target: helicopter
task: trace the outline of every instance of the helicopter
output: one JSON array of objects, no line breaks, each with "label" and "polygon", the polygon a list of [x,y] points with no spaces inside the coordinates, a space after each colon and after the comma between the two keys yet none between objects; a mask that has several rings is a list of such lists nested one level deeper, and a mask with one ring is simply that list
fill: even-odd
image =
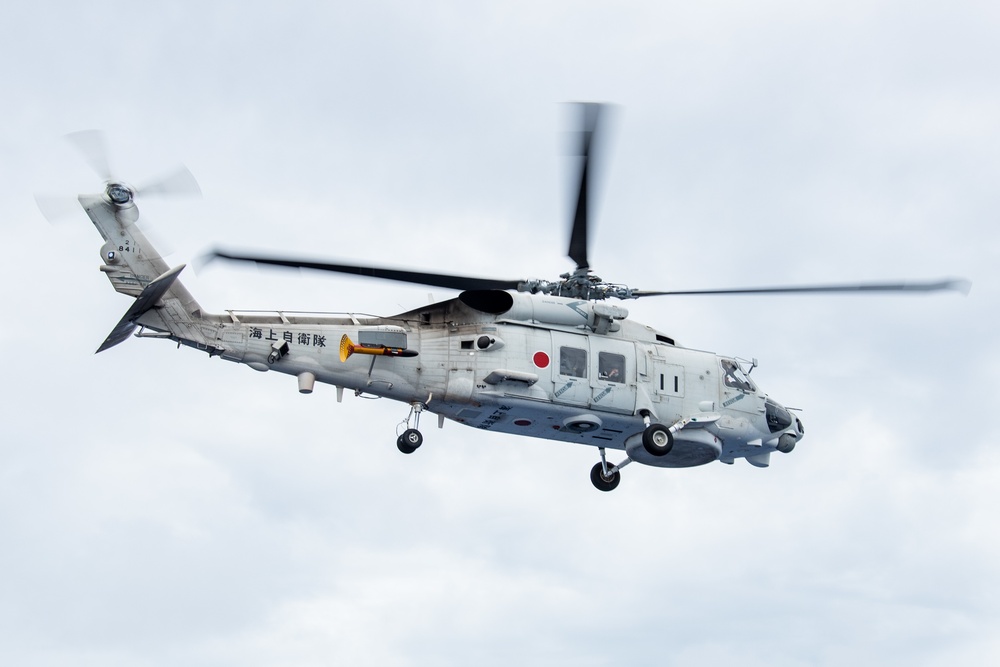
[{"label": "helicopter", "polygon": [[[75,198],[104,238],[100,268],[117,291],[135,299],[96,352],[104,352],[131,337],[164,339],[263,372],[272,371],[296,377],[298,392],[312,394],[317,383],[335,386],[338,403],[347,389],[359,396],[385,398],[408,405],[408,414],[396,429],[396,447],[404,454],[414,454],[424,442],[421,421],[426,412],[436,416],[439,429],[448,421],[478,429],[595,447],[599,458],[589,473],[596,489],[609,492],[619,486],[622,469],[633,462],[661,468],[683,468],[744,459],[753,466],[767,468],[773,453],[790,454],[806,433],[801,418],[762,390],[750,376],[757,362],[681,346],[672,336],[634,320],[618,301],[677,295],[968,291],[970,284],[963,279],[676,291],[644,291],[605,281],[594,274],[588,257],[589,205],[595,146],[607,105],[582,102],[576,155],[580,166],[567,255],[576,267],[553,282],[539,279],[506,280],[213,250],[206,259],[342,273],[460,291],[456,297],[387,317],[347,313],[317,313],[226,310],[218,315],[205,311],[177,278],[186,265],[169,266],[141,229],[136,197],[199,188],[187,172],[144,187],[133,187],[112,176],[98,139],[86,132],[72,137],[104,182],[104,190]],[[618,462],[610,461],[608,451],[618,452]]]}]

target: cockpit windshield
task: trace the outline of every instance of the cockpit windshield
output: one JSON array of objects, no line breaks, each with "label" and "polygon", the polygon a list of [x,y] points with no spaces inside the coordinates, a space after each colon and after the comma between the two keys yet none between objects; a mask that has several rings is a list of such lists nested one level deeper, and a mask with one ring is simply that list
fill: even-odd
[{"label": "cockpit windshield", "polygon": [[746,373],[744,373],[738,363],[731,359],[722,359],[721,362],[724,373],[724,380],[725,386],[747,392],[756,392],[756,386]]},{"label": "cockpit windshield", "polygon": [[766,420],[770,431],[774,433],[781,431],[792,425],[792,417],[784,407],[773,401],[769,397],[765,401]]}]

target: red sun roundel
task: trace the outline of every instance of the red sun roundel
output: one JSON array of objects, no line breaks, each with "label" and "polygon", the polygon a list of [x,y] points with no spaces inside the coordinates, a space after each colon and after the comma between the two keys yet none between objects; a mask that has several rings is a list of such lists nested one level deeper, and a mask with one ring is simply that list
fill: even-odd
[{"label": "red sun roundel", "polygon": [[545,368],[549,366],[550,360],[548,354],[542,351],[536,351],[533,356],[533,363],[539,368]]}]

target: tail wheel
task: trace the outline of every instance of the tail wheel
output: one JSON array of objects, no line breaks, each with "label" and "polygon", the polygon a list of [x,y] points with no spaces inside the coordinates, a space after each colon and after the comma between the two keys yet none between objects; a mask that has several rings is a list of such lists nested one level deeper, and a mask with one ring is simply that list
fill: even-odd
[{"label": "tail wheel", "polygon": [[606,477],[604,473],[603,463],[599,462],[592,468],[590,475],[593,485],[599,490],[606,492],[614,490],[619,484],[621,480],[621,476],[620,471],[616,470]]},{"label": "tail wheel", "polygon": [[410,428],[404,431],[397,439],[396,445],[399,451],[405,454],[411,454],[421,446],[423,439],[422,435],[418,430]]},{"label": "tail wheel", "polygon": [[669,453],[673,446],[673,435],[666,427],[661,424],[651,424],[643,431],[642,438],[642,442],[645,450],[650,454],[654,456],[663,456]]}]

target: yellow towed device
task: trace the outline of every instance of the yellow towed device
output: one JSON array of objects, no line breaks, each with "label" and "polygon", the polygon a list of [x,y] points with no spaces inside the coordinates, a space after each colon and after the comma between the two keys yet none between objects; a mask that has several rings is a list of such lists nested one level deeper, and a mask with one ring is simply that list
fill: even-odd
[{"label": "yellow towed device", "polygon": [[378,356],[409,357],[414,357],[418,355],[417,351],[403,348],[384,346],[364,346],[356,344],[352,341],[347,334],[344,334],[341,339],[339,347],[340,358],[341,362],[346,362],[349,357],[354,353]]}]

